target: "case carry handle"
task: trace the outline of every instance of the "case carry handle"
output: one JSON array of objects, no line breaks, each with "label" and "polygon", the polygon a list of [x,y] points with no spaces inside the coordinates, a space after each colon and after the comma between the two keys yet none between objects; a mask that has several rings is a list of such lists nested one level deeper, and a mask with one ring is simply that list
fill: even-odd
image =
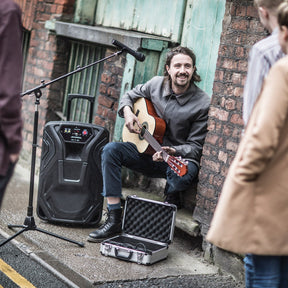
[{"label": "case carry handle", "polygon": [[[122,249],[119,247],[118,247],[114,249],[115,257],[122,260],[130,260],[132,256],[133,253],[134,252],[129,249]],[[125,251],[123,252],[128,252],[128,255],[121,255],[119,254],[120,250]]]}]

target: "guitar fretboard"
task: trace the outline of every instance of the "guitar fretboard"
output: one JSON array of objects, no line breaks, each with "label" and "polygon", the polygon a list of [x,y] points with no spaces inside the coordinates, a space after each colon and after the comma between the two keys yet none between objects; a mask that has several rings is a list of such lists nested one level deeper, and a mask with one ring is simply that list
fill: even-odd
[{"label": "guitar fretboard", "polygon": [[[161,151],[162,151],[162,154],[164,161],[167,161],[168,155],[162,148],[160,144],[157,141],[150,133],[148,130],[143,127],[141,132],[141,136],[144,137],[144,138],[156,152]],[[144,134],[143,132],[144,130]]]}]

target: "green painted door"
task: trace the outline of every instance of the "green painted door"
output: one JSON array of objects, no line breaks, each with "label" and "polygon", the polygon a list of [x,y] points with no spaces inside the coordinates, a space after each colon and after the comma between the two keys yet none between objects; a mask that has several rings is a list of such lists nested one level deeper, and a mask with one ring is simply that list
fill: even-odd
[{"label": "green painted door", "polygon": [[225,11],[226,0],[188,0],[187,2],[186,11],[182,34],[181,45],[191,48],[196,54],[196,63],[198,71],[203,81],[199,83],[199,87],[211,96],[213,85],[219,46],[222,29],[222,22],[224,17]]}]

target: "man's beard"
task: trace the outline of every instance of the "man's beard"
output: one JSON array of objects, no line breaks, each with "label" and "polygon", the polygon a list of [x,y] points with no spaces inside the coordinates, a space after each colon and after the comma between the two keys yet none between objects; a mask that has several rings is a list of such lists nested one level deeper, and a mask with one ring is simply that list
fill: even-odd
[{"label": "man's beard", "polygon": [[[187,74],[180,74],[180,75],[175,77],[177,78],[174,80],[174,85],[178,87],[184,87],[189,86],[190,83],[188,81],[189,78]],[[178,77],[182,75],[185,76],[187,80],[187,82],[182,84],[177,82]]]}]

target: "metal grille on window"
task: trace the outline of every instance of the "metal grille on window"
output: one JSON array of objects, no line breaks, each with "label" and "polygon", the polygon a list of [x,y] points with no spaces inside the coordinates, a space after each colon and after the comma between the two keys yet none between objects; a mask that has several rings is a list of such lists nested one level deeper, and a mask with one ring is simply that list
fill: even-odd
[{"label": "metal grille on window", "polygon": [[[98,94],[99,82],[100,81],[99,76],[101,75],[102,65],[101,63],[92,66],[78,73],[76,73],[69,77],[67,79],[64,102],[63,103],[63,114],[67,116],[67,101],[68,94],[81,94],[94,96],[96,98]],[[103,58],[104,53],[104,49],[100,47],[83,43],[72,41],[70,55],[68,72],[75,70],[78,66],[83,67],[87,65],[95,62]],[[89,122],[89,117],[90,105],[87,100],[76,99],[72,101],[71,109],[70,120],[82,122]],[[97,102],[95,98],[95,106]],[[98,107],[94,107],[94,110]]]}]

